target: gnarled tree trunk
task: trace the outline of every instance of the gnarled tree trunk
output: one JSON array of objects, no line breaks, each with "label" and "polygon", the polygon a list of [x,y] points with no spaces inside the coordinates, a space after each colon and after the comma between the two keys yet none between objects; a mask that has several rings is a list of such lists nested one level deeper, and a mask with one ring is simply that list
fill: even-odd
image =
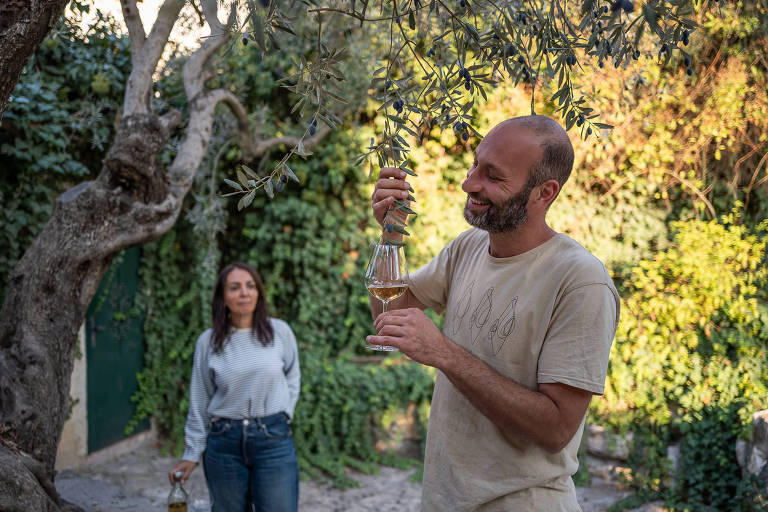
[{"label": "gnarled tree trunk", "polygon": [[[53,503],[58,503],[52,483],[57,446],[68,406],[70,376],[72,371],[77,334],[91,300],[103,275],[118,252],[132,245],[151,240],[169,229],[178,215],[183,195],[170,194],[163,167],[158,164],[157,156],[168,138],[169,128],[180,121],[178,113],[170,124],[151,114],[132,116],[124,119],[98,179],[78,185],[59,197],[52,217],[16,266],[10,277],[7,295],[0,314],[0,422],[5,449],[1,460],[3,474],[14,475],[16,482],[0,481],[0,501],[26,498],[27,480],[37,481]],[[20,472],[22,467],[35,469]]]}]

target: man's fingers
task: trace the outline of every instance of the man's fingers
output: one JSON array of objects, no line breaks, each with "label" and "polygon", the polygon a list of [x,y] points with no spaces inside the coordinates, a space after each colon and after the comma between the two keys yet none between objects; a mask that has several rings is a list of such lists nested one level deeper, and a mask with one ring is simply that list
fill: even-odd
[{"label": "man's fingers", "polygon": [[385,324],[377,327],[376,335],[382,336],[407,337],[407,331],[404,326],[390,323]]},{"label": "man's fingers", "polygon": [[391,197],[386,197],[379,201],[373,202],[372,207],[375,211],[382,210],[382,214],[388,206],[394,202],[394,199]]},{"label": "man's fingers", "polygon": [[385,326],[389,325],[398,326],[402,326],[410,324],[408,321],[401,317],[391,316],[382,318],[381,315],[375,320],[374,324],[377,330],[377,332]]},{"label": "man's fingers", "polygon": [[[392,197],[400,199],[407,199],[409,194],[409,185],[404,182],[397,182],[393,180],[380,180],[377,184],[372,196],[373,201],[376,202],[388,197]],[[381,181],[385,184],[380,185]]]},{"label": "man's fingers", "polygon": [[[380,171],[372,196],[372,205],[375,219],[383,226],[385,213],[391,207],[395,200],[399,199],[407,201],[411,188],[409,184],[405,181],[406,173],[399,168],[389,167],[383,167]],[[408,216],[401,212],[396,212],[395,215],[403,221]]]},{"label": "man's fingers", "polygon": [[385,345],[394,346],[400,349],[400,343],[402,340],[402,338],[389,336],[375,335],[370,335],[366,337],[366,341],[373,344],[380,345]]},{"label": "man's fingers", "polygon": [[391,323],[399,325],[404,325],[413,321],[409,318],[411,313],[408,313],[408,309],[396,309],[379,314],[374,321],[374,325],[378,326],[384,323]]},{"label": "man's fingers", "polygon": [[379,178],[398,178],[402,179],[406,177],[406,173],[400,169],[395,167],[381,167],[379,174]]},{"label": "man's fingers", "polygon": [[410,184],[402,179],[397,179],[379,178],[376,183],[376,188],[383,189],[393,189],[410,190]]}]

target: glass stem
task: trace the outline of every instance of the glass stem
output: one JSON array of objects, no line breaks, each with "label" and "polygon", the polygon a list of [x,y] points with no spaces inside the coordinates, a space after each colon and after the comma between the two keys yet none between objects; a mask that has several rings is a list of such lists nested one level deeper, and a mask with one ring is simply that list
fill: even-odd
[{"label": "glass stem", "polygon": [[387,308],[388,304],[389,301],[383,301],[382,299],[383,311],[381,312],[387,312]]}]

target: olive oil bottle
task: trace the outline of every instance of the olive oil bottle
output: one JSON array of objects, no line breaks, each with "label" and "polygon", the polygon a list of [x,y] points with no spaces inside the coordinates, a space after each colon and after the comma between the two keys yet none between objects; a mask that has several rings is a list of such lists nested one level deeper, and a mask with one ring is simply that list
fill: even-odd
[{"label": "olive oil bottle", "polygon": [[177,471],[174,475],[174,482],[167,501],[168,505],[168,512],[187,512],[188,493],[186,492],[181,484],[181,476],[184,474],[180,471]]}]

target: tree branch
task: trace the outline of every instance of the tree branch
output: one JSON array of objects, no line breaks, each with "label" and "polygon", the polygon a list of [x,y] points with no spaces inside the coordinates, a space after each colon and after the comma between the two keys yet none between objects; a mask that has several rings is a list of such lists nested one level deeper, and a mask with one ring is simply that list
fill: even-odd
[{"label": "tree branch", "polygon": [[[218,17],[218,6],[216,0],[201,0],[203,11],[206,21],[210,28],[212,35],[217,35],[226,32],[226,26],[221,23]],[[235,3],[232,6],[231,16],[234,16]]]},{"label": "tree branch", "polygon": [[249,160],[253,159],[256,153],[256,149],[251,131],[251,124],[246,109],[234,94],[224,89],[218,89],[207,93],[210,101],[226,103],[234,115],[237,121],[237,126],[241,148],[244,159]]},{"label": "tree branch", "polygon": [[[262,155],[274,147],[282,145],[293,146],[297,145],[301,138],[293,136],[285,136],[266,139],[257,140],[255,145],[254,154],[254,158]],[[305,148],[311,148],[317,145],[331,130],[327,125],[324,125],[318,129],[314,136],[304,139],[303,144]]]},{"label": "tree branch", "polygon": [[191,101],[204,91],[204,84],[206,80],[211,75],[206,71],[206,66],[212,55],[229,41],[230,37],[226,31],[218,34],[209,36],[186,62],[183,68],[183,78],[185,91],[187,96]]},{"label": "tree branch", "polygon": [[156,20],[149,35],[145,40],[140,49],[131,48],[133,59],[133,67],[126,85],[123,118],[135,114],[150,113],[150,98],[153,82],[152,78],[160,58],[169,38],[173,26],[186,0],[166,0],[161,7]]},{"label": "tree branch", "polygon": [[146,37],[141,17],[136,4],[136,0],[121,0],[122,11],[124,20],[128,29],[131,44],[132,62],[134,66],[138,65],[136,61],[143,47]]},{"label": "tree branch", "polygon": [[173,109],[160,117],[160,122],[164,129],[166,133],[170,134],[174,129],[181,125],[182,121],[182,117],[180,111]]}]

